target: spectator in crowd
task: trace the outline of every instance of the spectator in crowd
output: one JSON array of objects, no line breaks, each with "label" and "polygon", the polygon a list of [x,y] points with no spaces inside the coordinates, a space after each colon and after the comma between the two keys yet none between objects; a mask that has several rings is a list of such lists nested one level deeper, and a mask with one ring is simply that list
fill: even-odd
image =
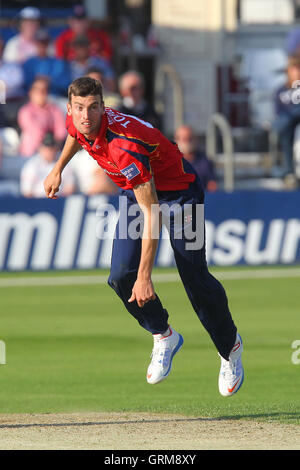
[{"label": "spectator in crowd", "polygon": [[25,62],[28,58],[37,54],[37,49],[36,42],[34,38],[36,31],[41,27],[42,17],[40,10],[34,7],[29,6],[22,9],[18,15],[19,25],[19,31],[21,31],[6,42],[3,54],[3,59],[7,62],[13,62],[21,64]]},{"label": "spectator in crowd", "polygon": [[75,38],[73,42],[74,50],[74,58],[70,61],[71,75],[71,79],[74,80],[80,77],[85,75],[91,67],[96,67],[102,70],[103,76],[110,91],[114,88],[114,84],[115,74],[113,69],[110,64],[106,60],[99,57],[91,56],[89,50],[89,42],[86,36],[82,35]]},{"label": "spectator in crowd", "polygon": [[87,71],[86,76],[87,76],[94,79],[99,81],[102,83],[103,95],[105,106],[117,109],[120,105],[121,104],[121,100],[120,95],[111,91],[107,90],[107,86],[105,77],[101,69],[100,69],[96,67],[92,67]]},{"label": "spectator in crowd", "polygon": [[18,111],[21,106],[26,100],[26,95],[24,87],[24,75],[22,65],[15,62],[8,62],[3,58],[4,42],[2,38],[0,38],[0,77],[1,91],[0,103],[5,103],[5,107],[0,105],[3,124],[7,127],[17,127],[17,117]]},{"label": "spectator in crowd", "polygon": [[299,84],[300,78],[300,56],[298,57],[293,56],[289,58],[287,69],[287,76],[286,83],[277,90],[275,94],[275,110],[276,116],[273,125],[273,129],[278,135],[279,144],[281,148],[283,156],[283,163],[282,174],[283,178],[294,174],[293,150],[295,130],[297,125],[300,124]]},{"label": "spectator in crowd", "polygon": [[9,61],[8,63],[3,57],[4,43],[3,38],[0,38],[0,79],[5,85],[5,99],[6,103],[9,101],[19,99],[24,97],[24,76],[22,68],[20,64]]},{"label": "spectator in crowd", "polygon": [[34,80],[38,76],[45,76],[49,78],[50,88],[49,90],[52,95],[66,95],[68,87],[71,82],[70,69],[68,62],[64,60],[49,56],[50,35],[46,29],[39,29],[35,35],[35,40],[37,48],[37,55],[30,58],[23,64],[26,91],[28,91]]},{"label": "spectator in crowd", "polygon": [[112,195],[117,193],[118,189],[111,179],[107,176],[103,170],[98,164],[86,151],[82,149],[73,158],[70,164],[74,173],[76,180],[76,185],[79,192],[90,196],[98,194],[108,194]]},{"label": "spectator in crowd", "polygon": [[[52,170],[58,156],[59,146],[54,137],[53,133],[47,133],[44,137],[36,155],[33,156],[23,165],[20,176],[20,192],[25,197],[31,197],[38,198],[45,197],[45,193],[43,185],[43,182],[48,173]],[[68,196],[74,193],[75,187],[75,179],[71,167],[68,167],[64,173],[61,188],[61,196]]]},{"label": "spectator in crowd", "polygon": [[122,102],[118,109],[121,112],[126,114],[133,115],[141,119],[150,123],[155,127],[160,129],[161,125],[160,118],[151,104],[147,102],[144,96],[145,92],[145,85],[143,76],[139,73],[135,71],[127,71],[119,79],[119,91],[122,98]]},{"label": "spectator in crowd", "polygon": [[203,187],[206,191],[213,191],[217,190],[217,181],[212,161],[208,159],[204,152],[200,150],[198,146],[197,137],[195,133],[191,127],[187,125],[181,125],[176,131],[174,137],[177,144],[180,150],[183,154],[185,159],[189,161],[192,165],[196,171],[202,183]]},{"label": "spectator in crowd", "polygon": [[87,37],[89,44],[89,55],[99,57],[104,59],[110,61],[112,57],[112,49],[110,37],[105,31],[93,28],[83,5],[76,5],[73,10],[73,14],[69,19],[69,28],[61,33],[56,40],[55,46],[56,56],[62,59],[73,60],[75,56],[74,43],[75,36],[81,36],[83,35]]},{"label": "spectator in crowd", "polygon": [[49,83],[47,79],[43,77],[39,77],[34,80],[29,92],[29,102],[21,107],[18,114],[18,122],[21,132],[20,154],[25,157],[30,157],[37,151],[46,133],[50,131],[54,133],[55,138],[59,143],[63,142],[66,136],[65,123],[65,117],[62,111],[56,104],[49,102],[48,97]]}]

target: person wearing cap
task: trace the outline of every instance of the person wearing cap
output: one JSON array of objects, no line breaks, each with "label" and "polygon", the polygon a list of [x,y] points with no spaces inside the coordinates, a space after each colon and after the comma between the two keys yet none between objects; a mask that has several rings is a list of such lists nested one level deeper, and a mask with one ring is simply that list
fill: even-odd
[{"label": "person wearing cap", "polygon": [[[59,146],[54,137],[53,133],[50,132],[45,135],[39,148],[37,153],[26,162],[22,168],[20,175],[20,193],[25,197],[29,197],[40,198],[45,197],[45,194],[43,186],[43,182],[49,171],[51,171],[54,166],[58,156]],[[64,175],[62,182],[61,193],[62,196],[68,196],[74,193],[75,189],[75,178],[71,167],[69,167],[67,172]]]},{"label": "person wearing cap", "polygon": [[42,22],[42,16],[40,10],[34,7],[29,6],[22,9],[17,17],[18,21],[19,33],[8,40],[5,46],[3,54],[3,59],[7,62],[13,62],[21,64],[25,62],[28,58],[37,54],[37,46],[34,37]]},{"label": "person wearing cap", "polygon": [[42,28],[37,31],[34,38],[37,46],[37,54],[29,59],[23,64],[23,68],[25,79],[25,88],[27,92],[37,76],[44,76],[49,79],[50,87],[50,94],[57,96],[64,96],[67,92],[68,87],[71,82],[70,69],[69,63],[67,61],[50,56],[49,52],[50,36],[47,29]]},{"label": "person wearing cap", "polygon": [[49,81],[44,77],[37,77],[34,81],[29,91],[29,102],[22,106],[18,113],[18,122],[21,132],[21,141],[19,151],[21,156],[26,157],[32,156],[38,149],[46,133],[50,131],[54,134],[56,140],[60,142],[64,140],[66,135],[65,124],[65,118],[64,114],[56,104],[49,101]]},{"label": "person wearing cap", "polygon": [[89,51],[91,56],[100,57],[108,61],[111,61],[112,55],[112,47],[110,37],[105,31],[93,28],[83,5],[76,5],[73,9],[72,15],[69,19],[69,28],[62,32],[57,38],[55,44],[55,54],[58,58],[70,60],[74,59],[75,53],[73,41],[76,36],[85,35],[89,42]]},{"label": "person wearing cap", "polygon": [[80,77],[85,75],[91,67],[95,67],[101,69],[102,73],[105,78],[108,90],[111,91],[114,89],[114,84],[115,74],[113,69],[110,64],[106,60],[99,57],[91,56],[89,50],[89,43],[88,38],[84,35],[76,36],[73,42],[74,52],[74,57],[72,61],[70,61],[71,79],[74,80]]},{"label": "person wearing cap", "polygon": [[289,57],[286,73],[286,81],[275,93],[274,104],[276,116],[273,125],[273,129],[277,134],[280,147],[281,147],[283,159],[282,172],[282,178],[289,178],[294,174],[294,153],[293,149],[294,143],[295,130],[300,121],[299,85],[300,83],[300,57],[296,56]]}]

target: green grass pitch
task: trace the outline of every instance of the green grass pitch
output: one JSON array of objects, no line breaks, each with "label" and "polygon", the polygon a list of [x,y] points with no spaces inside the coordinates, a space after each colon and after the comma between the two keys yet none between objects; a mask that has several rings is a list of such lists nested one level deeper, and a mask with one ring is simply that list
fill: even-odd
[{"label": "green grass pitch", "polygon": [[[120,300],[107,285],[77,285],[6,287],[0,287],[1,308],[0,337],[6,344],[7,365],[0,365],[0,413],[43,413],[89,411],[149,411],[211,417],[265,419],[300,424],[300,364],[292,363],[292,342],[300,339],[300,288],[299,277],[281,278],[223,280],[233,317],[244,340],[243,362],[245,367],[245,381],[238,394],[227,399],[219,395],[217,384],[219,368],[219,359],[214,346],[192,309],[180,282],[156,283],[156,290],[170,314],[170,322],[184,337],[185,342],[181,351],[174,359],[172,372],[167,380],[155,386],[148,385],[145,378],[152,347],[152,338],[125,310]],[[103,270],[90,272],[46,273],[1,273],[0,280],[34,276],[95,275],[103,274]],[[218,268],[213,271],[218,278]]]}]

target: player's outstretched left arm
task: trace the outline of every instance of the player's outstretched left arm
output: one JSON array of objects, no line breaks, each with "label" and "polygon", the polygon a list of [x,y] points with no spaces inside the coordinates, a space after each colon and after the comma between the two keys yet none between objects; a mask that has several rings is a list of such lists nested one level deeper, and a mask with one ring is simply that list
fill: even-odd
[{"label": "player's outstretched left arm", "polygon": [[144,218],[144,226],[142,244],[141,257],[139,266],[137,279],[132,290],[132,295],[128,301],[130,302],[137,301],[139,307],[143,307],[145,303],[151,300],[154,300],[156,296],[151,278],[151,275],[153,267],[158,244],[160,229],[160,217],[159,204],[153,178],[150,181],[139,185],[134,188],[134,191],[137,201],[143,212]]}]

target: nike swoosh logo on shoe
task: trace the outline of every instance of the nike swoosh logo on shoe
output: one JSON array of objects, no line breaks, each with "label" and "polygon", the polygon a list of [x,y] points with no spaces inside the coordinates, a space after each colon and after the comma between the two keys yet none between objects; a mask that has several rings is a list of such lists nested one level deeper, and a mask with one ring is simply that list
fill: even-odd
[{"label": "nike swoosh logo on shoe", "polygon": [[231,352],[235,352],[236,351],[240,348],[241,344],[239,341],[233,348]]},{"label": "nike swoosh logo on shoe", "polygon": [[169,334],[160,338],[160,340],[162,340],[166,338],[171,336],[173,334],[173,330],[172,332],[171,328],[169,328],[170,332]]},{"label": "nike swoosh logo on shoe", "polygon": [[227,389],[229,393],[232,393],[240,381],[242,379],[239,378],[232,388],[229,388]]}]

